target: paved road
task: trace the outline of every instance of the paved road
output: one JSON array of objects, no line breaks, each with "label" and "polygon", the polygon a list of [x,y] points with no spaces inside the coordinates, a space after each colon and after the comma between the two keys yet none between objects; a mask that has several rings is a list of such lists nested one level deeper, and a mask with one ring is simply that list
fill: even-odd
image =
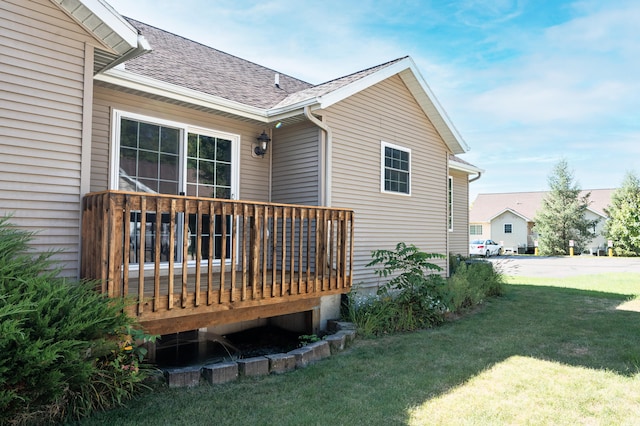
[{"label": "paved road", "polygon": [[640,273],[640,258],[625,258],[584,255],[571,257],[567,256],[561,257],[511,256],[503,256],[493,257],[488,260],[497,263],[505,275],[531,276],[552,277],[562,277],[578,275],[589,275],[610,272],[633,272]]}]

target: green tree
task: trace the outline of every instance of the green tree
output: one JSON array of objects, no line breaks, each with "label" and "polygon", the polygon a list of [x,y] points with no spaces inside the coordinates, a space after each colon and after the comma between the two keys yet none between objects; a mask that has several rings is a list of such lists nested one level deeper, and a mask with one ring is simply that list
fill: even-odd
[{"label": "green tree", "polygon": [[610,206],[604,211],[609,218],[605,225],[603,233],[606,238],[613,241],[615,254],[619,256],[640,256],[640,181],[636,175],[629,171],[624,179],[621,187],[612,194]]},{"label": "green tree", "polygon": [[570,253],[570,240],[574,240],[574,249],[576,253],[580,253],[595,235],[592,231],[598,221],[586,219],[585,214],[589,204],[590,193],[580,196],[581,190],[574,180],[573,173],[569,169],[567,161],[563,159],[555,165],[548,179],[550,192],[543,200],[541,208],[536,214],[534,231],[538,234],[539,251],[541,255],[565,255]]}]

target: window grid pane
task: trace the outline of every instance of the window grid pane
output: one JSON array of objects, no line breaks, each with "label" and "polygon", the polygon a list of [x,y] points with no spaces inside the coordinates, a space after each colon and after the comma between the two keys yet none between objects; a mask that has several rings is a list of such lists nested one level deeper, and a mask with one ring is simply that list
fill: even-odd
[{"label": "window grid pane", "polygon": [[179,129],[123,118],[121,122],[120,137],[120,175],[119,188],[132,191],[143,192],[177,193],[179,184],[179,159],[180,133]]},{"label": "window grid pane", "polygon": [[389,147],[385,147],[385,156],[384,160],[385,166],[385,176],[384,185],[385,191],[402,193],[407,194],[410,192],[410,176],[409,169],[410,157],[409,152]]},{"label": "window grid pane", "polygon": [[470,225],[470,235],[482,235],[482,225]]},{"label": "window grid pane", "polygon": [[231,153],[232,145],[231,141],[204,135],[189,133],[188,138],[187,169],[187,183],[195,185],[188,185],[188,195],[218,198],[231,198]]}]

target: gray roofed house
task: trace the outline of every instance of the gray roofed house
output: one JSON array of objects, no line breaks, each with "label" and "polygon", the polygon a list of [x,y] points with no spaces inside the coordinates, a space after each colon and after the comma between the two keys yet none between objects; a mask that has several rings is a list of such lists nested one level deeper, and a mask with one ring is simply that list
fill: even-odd
[{"label": "gray roofed house", "polygon": [[[533,251],[536,236],[533,231],[535,214],[541,206],[543,199],[550,193],[547,191],[529,192],[495,193],[479,194],[473,202],[470,208],[469,225],[469,239],[492,239],[502,243],[507,252]],[[582,191],[580,197],[590,192],[589,219],[600,219],[595,231],[598,236],[588,245],[594,249],[606,245],[606,240],[601,234],[607,216],[604,209],[609,205],[614,189],[595,189]]]},{"label": "gray roofed house", "polygon": [[0,37],[21,42],[7,45],[0,69],[0,98],[7,117],[0,129],[0,214],[11,214],[16,225],[35,232],[35,251],[53,250],[64,275],[101,280],[100,290],[112,297],[132,297],[131,311],[154,335],[206,327],[243,327],[275,321],[290,328],[311,326],[314,333],[339,313],[340,297],[355,285],[365,292],[380,285],[369,264],[371,249],[393,248],[401,240],[428,252],[468,254],[469,184],[484,172],[460,157],[469,149],[411,58],[405,56],[316,85],[121,15],[102,0],[36,0],[13,3],[0,14]]}]

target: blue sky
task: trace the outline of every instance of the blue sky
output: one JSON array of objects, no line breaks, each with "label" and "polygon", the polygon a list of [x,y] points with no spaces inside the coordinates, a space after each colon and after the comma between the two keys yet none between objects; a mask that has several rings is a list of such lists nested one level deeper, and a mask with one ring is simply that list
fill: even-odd
[{"label": "blue sky", "polygon": [[479,193],[547,190],[550,171],[560,159],[566,159],[581,189],[614,188],[620,186],[626,171],[640,175],[640,2],[633,0],[458,0],[325,0],[321,1],[293,0],[107,0],[119,13],[312,83],[320,83],[409,54],[471,150],[461,157],[486,171],[481,179],[471,184],[470,202]]}]

